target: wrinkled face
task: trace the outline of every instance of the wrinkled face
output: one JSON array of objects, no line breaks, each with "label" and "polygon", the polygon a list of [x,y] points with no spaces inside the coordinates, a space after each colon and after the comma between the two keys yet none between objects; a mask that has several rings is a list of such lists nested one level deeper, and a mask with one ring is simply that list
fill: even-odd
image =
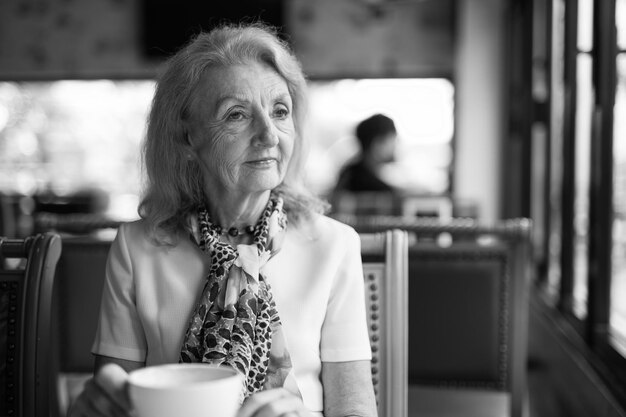
[{"label": "wrinkled face", "polygon": [[293,149],[296,133],[292,116],[292,101],[285,80],[270,67],[259,63],[216,68],[208,71],[201,80],[187,125],[191,153],[203,169],[206,183],[211,191],[249,194],[271,190],[281,183],[286,173]]}]

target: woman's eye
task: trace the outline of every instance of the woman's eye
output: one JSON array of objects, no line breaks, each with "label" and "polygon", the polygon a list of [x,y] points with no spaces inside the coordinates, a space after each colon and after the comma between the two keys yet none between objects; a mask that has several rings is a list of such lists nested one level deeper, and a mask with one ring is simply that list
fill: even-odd
[{"label": "woman's eye", "polygon": [[232,121],[242,120],[244,117],[245,116],[243,112],[239,111],[233,111],[228,114],[227,117],[228,120],[234,120]]},{"label": "woman's eye", "polygon": [[276,108],[274,112],[275,117],[280,118],[286,118],[289,114],[289,109],[285,108],[287,107],[280,107]]}]

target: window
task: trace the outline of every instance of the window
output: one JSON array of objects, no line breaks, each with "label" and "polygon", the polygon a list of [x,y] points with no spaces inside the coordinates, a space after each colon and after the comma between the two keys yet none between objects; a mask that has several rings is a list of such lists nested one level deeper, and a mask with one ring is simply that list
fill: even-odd
[{"label": "window", "polygon": [[545,180],[551,191],[549,218],[551,237],[547,258],[550,262],[545,289],[554,305],[583,341],[584,355],[604,379],[619,401],[626,405],[626,311],[626,121],[623,116],[626,112],[626,0],[552,0],[552,14],[549,44],[551,53],[550,108],[550,176]]},{"label": "window", "polygon": [[550,142],[549,152],[550,157],[548,181],[549,197],[549,232],[546,258],[548,263],[546,284],[545,289],[552,298],[556,298],[560,289],[562,270],[561,262],[562,244],[562,213],[563,157],[563,143],[565,95],[564,76],[565,26],[565,0],[555,0],[553,4],[551,27],[550,47],[552,58],[550,65],[550,77],[551,81],[550,92],[551,99],[550,104],[550,126],[549,130]]},{"label": "window", "polygon": [[[145,132],[145,122],[155,86],[154,80],[63,80],[34,82],[0,82],[0,193],[30,196],[43,193],[65,196],[88,190],[96,190],[107,196],[106,214],[120,220],[135,218],[140,189],[140,148]],[[376,112],[385,113],[395,120],[400,139],[397,162],[388,167],[387,176],[420,193],[441,194],[449,191],[452,162],[454,91],[450,81],[442,78],[433,79],[350,79],[310,82],[309,116],[305,130],[311,144],[306,171],[312,189],[323,195],[333,186],[337,173],[344,163],[359,151],[352,133],[357,122]]]},{"label": "window", "polygon": [[589,212],[590,174],[590,156],[592,136],[592,121],[594,94],[592,81],[593,23],[593,0],[578,0],[576,72],[576,93],[574,149],[574,178],[573,249],[573,312],[576,317],[583,319],[587,316],[588,278]]},{"label": "window", "polygon": [[610,328],[611,342],[613,347],[626,357],[626,121],[623,116],[626,112],[626,0],[617,0],[616,7],[617,45],[618,49],[616,60],[617,87],[615,93],[613,139],[613,192],[612,256]]},{"label": "window", "polygon": [[150,80],[128,81],[96,80],[85,81],[68,80],[44,82],[0,82],[0,193],[30,196],[42,193],[64,196],[86,191],[101,192],[108,200],[106,211],[111,216],[122,220],[137,217],[136,210],[140,186],[139,159],[140,143],[144,135],[146,117],[155,84]]}]

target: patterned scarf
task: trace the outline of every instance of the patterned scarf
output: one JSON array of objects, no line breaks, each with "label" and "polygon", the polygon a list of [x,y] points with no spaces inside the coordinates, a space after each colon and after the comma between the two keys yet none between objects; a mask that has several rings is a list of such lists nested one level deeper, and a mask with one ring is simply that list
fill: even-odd
[{"label": "patterned scarf", "polygon": [[262,389],[284,386],[295,394],[299,394],[292,372],[291,360],[284,343],[281,324],[267,279],[262,272],[263,266],[279,251],[287,222],[281,197],[272,196],[253,231],[253,244],[232,246],[219,240],[220,229],[211,223],[207,209],[199,209],[196,241],[201,249],[211,257],[211,266],[199,301],[192,314],[180,353],[179,362],[201,362],[230,366],[239,371],[243,377],[242,399]]}]

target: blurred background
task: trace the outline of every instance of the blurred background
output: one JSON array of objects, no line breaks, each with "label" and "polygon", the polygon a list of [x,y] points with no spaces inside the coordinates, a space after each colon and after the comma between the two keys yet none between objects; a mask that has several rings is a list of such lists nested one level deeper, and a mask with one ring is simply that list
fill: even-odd
[{"label": "blurred background", "polygon": [[306,170],[311,189],[329,198],[341,167],[359,153],[353,129],[360,120],[374,113],[383,113],[395,119],[399,140],[396,160],[387,167],[388,178],[403,188],[401,214],[411,216],[468,217],[487,222],[518,216],[533,219],[533,255],[535,279],[550,302],[570,320],[583,342],[581,351],[599,358],[595,366],[619,400],[626,404],[626,109],[626,0],[251,0],[231,2],[164,0],[1,0],[0,13],[0,236],[25,236],[38,230],[38,219],[47,214],[95,213],[113,221],[134,220],[141,190],[140,148],[156,77],[165,59],[197,32],[228,20],[263,20],[280,28],[302,63],[310,84],[310,116],[305,131],[311,144]]},{"label": "blurred background", "polygon": [[[230,5],[188,2],[124,0],[106,1],[9,1],[0,4],[0,191],[8,195],[34,197],[20,201],[20,213],[36,211],[46,204],[46,210],[76,210],[67,206],[70,198],[120,220],[135,218],[140,185],[139,151],[155,78],[163,61],[192,35],[227,20],[263,20],[280,28],[302,62],[310,84],[310,116],[305,130],[311,144],[306,171],[310,186],[323,197],[330,193],[341,167],[360,151],[353,134],[357,122],[378,111],[395,119],[399,136],[398,158],[387,174],[412,194],[454,197],[469,204],[471,213],[493,219],[500,215],[497,198],[499,169],[493,155],[501,151],[498,116],[487,113],[499,107],[503,88],[494,88],[494,81],[503,77],[503,68],[494,64],[502,59],[503,19],[504,5],[487,1],[480,7],[493,16],[472,17],[452,0],[430,1],[245,1]],[[476,45],[459,41],[458,30],[475,31],[495,46],[485,49],[493,56],[487,60],[458,61],[485,41],[476,36],[466,37]],[[468,131],[468,140],[481,142],[460,153],[458,126],[483,119]],[[478,188],[462,181],[464,171],[476,163],[484,167]],[[486,96],[482,106],[467,106],[471,114],[465,115],[455,110],[464,96]],[[465,83],[457,72],[460,65],[476,75]],[[29,229],[28,216],[19,224],[21,235]],[[487,29],[479,19],[494,20]],[[471,89],[459,96],[459,89]]]}]

